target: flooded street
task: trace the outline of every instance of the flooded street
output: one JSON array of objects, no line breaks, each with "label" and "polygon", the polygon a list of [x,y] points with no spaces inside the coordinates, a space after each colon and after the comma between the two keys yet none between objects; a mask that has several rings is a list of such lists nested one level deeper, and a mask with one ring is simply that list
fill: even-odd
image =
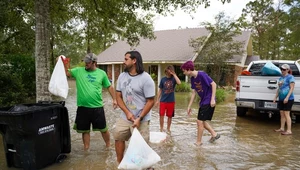
[{"label": "flooded street", "polygon": [[[213,119],[210,123],[217,133],[221,134],[221,138],[214,143],[209,143],[210,135],[206,130],[203,139],[203,146],[197,147],[193,144],[196,140],[197,127],[196,124],[198,104],[194,102],[192,116],[188,117],[186,111],[189,100],[189,93],[176,93],[176,109],[171,128],[172,132],[165,143],[157,144],[149,144],[161,157],[161,161],[153,166],[156,170],[189,170],[203,169],[207,170],[214,169],[300,169],[300,123],[292,125],[293,135],[287,136],[272,131],[276,128],[279,128],[279,120],[274,119],[270,120],[261,115],[253,114],[243,118],[236,117],[234,101],[234,95],[229,96],[226,102],[217,105]],[[76,94],[73,80],[71,81],[69,95],[66,101],[66,106],[69,112],[70,125],[71,129],[71,152],[63,162],[58,164],[53,164],[43,169],[46,170],[113,170],[117,169],[116,157],[113,137],[111,134],[111,146],[110,150],[105,149],[105,145],[100,133],[91,132],[91,142],[90,151],[84,153],[81,136],[72,129],[74,123],[76,111]],[[121,112],[120,109],[114,110],[112,108],[111,99],[106,91],[104,91],[104,97],[106,117],[111,133],[116,120]],[[159,131],[159,118],[158,109],[154,107],[150,127],[150,131]],[[1,135],[0,140],[0,170],[11,170],[16,168],[7,168],[6,161]],[[166,117],[164,126],[166,128]]]}]

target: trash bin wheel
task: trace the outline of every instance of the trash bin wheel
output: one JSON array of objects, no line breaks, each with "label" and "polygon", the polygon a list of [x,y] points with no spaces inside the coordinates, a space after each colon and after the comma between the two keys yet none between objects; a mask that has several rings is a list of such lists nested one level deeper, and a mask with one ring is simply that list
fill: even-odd
[{"label": "trash bin wheel", "polygon": [[60,163],[66,158],[68,157],[64,154],[59,154],[57,158],[56,159],[56,163]]}]

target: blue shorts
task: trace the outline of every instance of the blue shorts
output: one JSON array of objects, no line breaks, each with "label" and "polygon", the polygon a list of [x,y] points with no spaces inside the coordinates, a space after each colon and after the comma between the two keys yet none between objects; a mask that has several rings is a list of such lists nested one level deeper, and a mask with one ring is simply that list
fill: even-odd
[{"label": "blue shorts", "polygon": [[92,123],[92,127],[93,131],[98,131],[105,132],[109,129],[108,128],[106,124],[106,120],[104,111],[103,107],[96,108],[78,107],[74,126],[73,129],[77,131],[79,133],[86,133],[90,132],[90,127]]}]

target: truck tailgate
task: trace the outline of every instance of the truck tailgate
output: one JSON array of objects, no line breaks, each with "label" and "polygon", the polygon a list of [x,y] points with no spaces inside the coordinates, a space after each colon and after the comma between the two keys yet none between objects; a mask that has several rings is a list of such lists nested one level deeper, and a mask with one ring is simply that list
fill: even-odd
[{"label": "truck tailgate", "polygon": [[[269,100],[273,100],[277,91],[278,87],[278,81],[279,77],[277,76],[239,76],[238,81],[239,79],[240,87],[240,92],[236,92],[236,98],[245,99]],[[295,77],[295,83],[296,81],[294,92],[295,98],[295,102],[300,102],[300,77]],[[299,84],[296,83],[299,82]]]}]

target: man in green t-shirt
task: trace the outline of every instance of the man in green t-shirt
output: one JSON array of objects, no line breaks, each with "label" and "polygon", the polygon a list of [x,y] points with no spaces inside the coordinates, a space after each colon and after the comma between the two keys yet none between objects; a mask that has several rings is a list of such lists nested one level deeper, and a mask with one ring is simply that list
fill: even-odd
[{"label": "man in green t-shirt", "polygon": [[70,76],[76,79],[77,97],[77,110],[75,122],[73,129],[82,134],[82,138],[84,146],[84,150],[88,150],[90,145],[90,126],[92,123],[93,131],[100,131],[104,140],[106,144],[106,148],[110,146],[110,135],[106,121],[103,106],[102,91],[102,87],[107,88],[113,100],[113,104],[114,110],[117,106],[117,104],[115,95],[115,91],[108,78],[107,74],[96,66],[97,62],[97,58],[95,54],[89,52],[85,57],[84,61],[85,63],[85,67],[78,67],[71,69],[65,63],[65,68],[67,76]]}]

